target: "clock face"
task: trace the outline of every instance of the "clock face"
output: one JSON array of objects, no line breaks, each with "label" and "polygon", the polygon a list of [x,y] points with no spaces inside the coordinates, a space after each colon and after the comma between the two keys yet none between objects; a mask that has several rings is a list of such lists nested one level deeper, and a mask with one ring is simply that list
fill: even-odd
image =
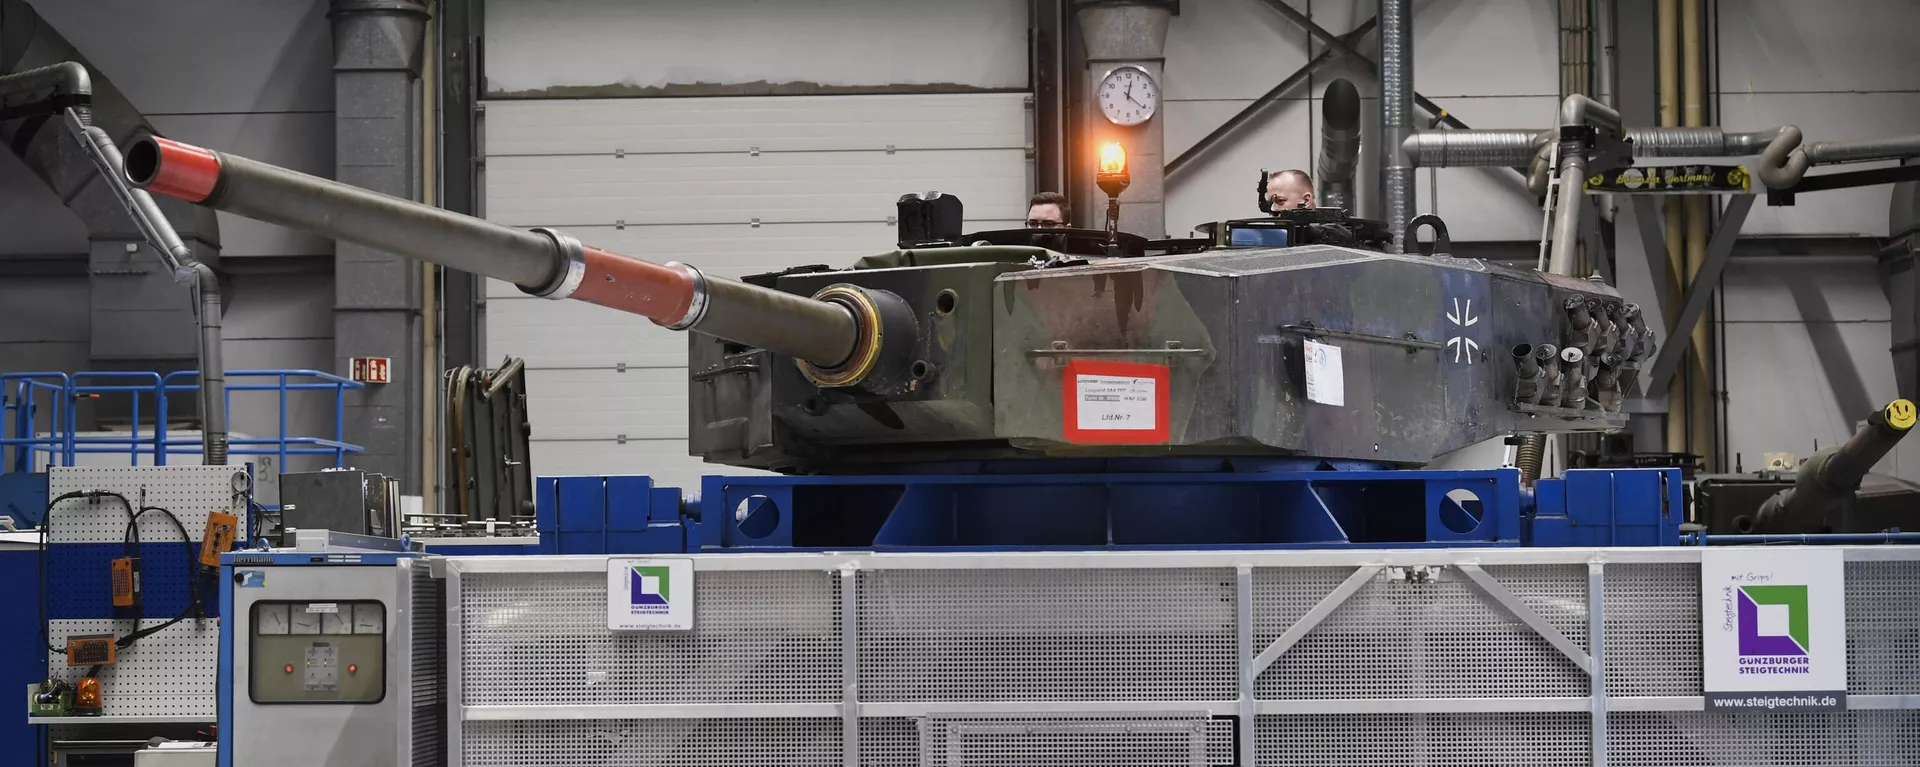
[{"label": "clock face", "polygon": [[1116,125],[1125,126],[1140,125],[1155,115],[1159,98],[1157,85],[1145,70],[1136,66],[1121,66],[1107,73],[1100,83],[1098,94],[1098,103],[1104,116]]}]

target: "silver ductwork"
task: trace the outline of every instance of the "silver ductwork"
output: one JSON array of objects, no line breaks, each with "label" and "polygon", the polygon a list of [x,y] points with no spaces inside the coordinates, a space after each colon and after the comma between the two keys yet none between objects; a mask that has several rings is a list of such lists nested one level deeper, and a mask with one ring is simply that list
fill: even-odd
[{"label": "silver ductwork", "polygon": [[[1559,203],[1554,209],[1552,245],[1548,271],[1555,274],[1572,275],[1580,239],[1580,218],[1584,205],[1580,204],[1586,178],[1586,154],[1577,142],[1565,139],[1559,155]],[[1561,120],[1563,129],[1578,126],[1586,126],[1618,136],[1622,135],[1622,121],[1618,111],[1578,94],[1573,94],[1562,101]]]},{"label": "silver ductwork", "polygon": [[1386,225],[1394,238],[1392,252],[1406,252],[1405,230],[1416,209],[1415,184],[1415,167],[1404,146],[1409,136],[1414,135],[1414,104],[1412,29],[1413,0],[1381,0],[1379,14],[1381,98],[1384,151],[1379,153]]},{"label": "silver ductwork", "polygon": [[1322,99],[1322,145],[1317,168],[1319,191],[1317,206],[1353,209],[1354,177],[1361,143],[1360,110],[1360,95],[1354,84],[1345,79],[1336,79],[1328,85]]}]

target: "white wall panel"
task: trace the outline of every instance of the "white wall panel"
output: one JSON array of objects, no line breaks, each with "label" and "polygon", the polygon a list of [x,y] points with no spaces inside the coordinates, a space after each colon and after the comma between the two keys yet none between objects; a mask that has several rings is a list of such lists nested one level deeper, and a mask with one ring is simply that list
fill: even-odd
[{"label": "white wall panel", "polygon": [[[721,98],[500,101],[487,103],[486,211],[490,219],[520,226],[556,226],[592,245],[653,260],[688,262],[717,275],[734,277],[807,264],[849,265],[859,257],[893,250],[895,229],[888,221],[901,194],[932,189],[956,194],[966,203],[969,228],[1017,227],[1030,191],[1029,118],[1022,94],[727,97]],[[531,298],[496,280],[488,285],[488,357],[520,356],[528,363],[535,475],[605,472],[692,478],[707,469],[686,454],[686,336],[661,329],[644,319],[584,303]]]},{"label": "white wall panel", "polygon": [[1920,91],[1920,68],[1914,67],[1913,34],[1920,26],[1920,4],[1904,0],[1742,0],[1720,6],[1719,31],[1721,89],[1728,94],[1854,91]]},{"label": "white wall panel", "polygon": [[903,151],[955,147],[1025,149],[1029,134],[1015,114],[1027,110],[1021,98],[998,94],[824,96],[796,100],[782,97],[636,100],[494,101],[486,103],[487,151],[493,157],[513,155],[645,153],[746,152],[757,146],[763,152],[883,149],[890,144]]},{"label": "white wall panel", "polygon": [[534,424],[533,440],[602,439],[623,435],[630,439],[686,439],[689,419],[685,403],[688,384],[684,368],[665,368],[566,370],[528,370],[528,412]]},{"label": "white wall panel", "polygon": [[568,96],[567,88],[598,89],[605,96],[676,95],[672,86],[743,86],[738,93],[769,93],[767,87],[791,84],[795,93],[809,92],[811,86],[951,90],[959,88],[1022,89],[1028,87],[1028,8],[1025,0],[840,0],[836,2],[773,2],[762,0],[639,3],[626,0],[490,0],[486,4],[486,92],[493,95],[548,91],[542,95]]},{"label": "white wall panel", "polygon": [[883,151],[652,155],[506,157],[488,158],[488,218],[512,225],[610,225],[623,220],[628,226],[705,224],[796,223],[886,222],[902,193],[934,189],[955,194],[968,203],[968,220],[1024,218],[1028,179],[1023,149],[952,150],[887,153]]}]

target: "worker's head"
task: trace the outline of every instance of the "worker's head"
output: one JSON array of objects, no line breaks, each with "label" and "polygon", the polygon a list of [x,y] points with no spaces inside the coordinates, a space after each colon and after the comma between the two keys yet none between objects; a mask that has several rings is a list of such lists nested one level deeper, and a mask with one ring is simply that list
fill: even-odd
[{"label": "worker's head", "polygon": [[1314,206],[1313,183],[1311,178],[1304,170],[1290,169],[1273,173],[1268,177],[1266,193],[1267,200],[1275,210],[1298,208],[1310,208]]},{"label": "worker's head", "polygon": [[1064,194],[1056,192],[1040,192],[1030,198],[1026,224],[1028,228],[1057,228],[1069,226],[1070,207]]}]

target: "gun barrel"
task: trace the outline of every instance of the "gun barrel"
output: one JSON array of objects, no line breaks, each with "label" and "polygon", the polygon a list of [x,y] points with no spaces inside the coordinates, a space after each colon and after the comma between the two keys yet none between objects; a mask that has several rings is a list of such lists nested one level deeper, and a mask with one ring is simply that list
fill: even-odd
[{"label": "gun barrel", "polygon": [[1808,460],[1797,472],[1795,486],[1781,491],[1766,501],[1755,515],[1755,530],[1761,532],[1822,532],[1829,511],[1853,495],[1867,474],[1916,424],[1916,405],[1907,399],[1897,399],[1869,416],[1865,426],[1838,447],[1824,449]]},{"label": "gun barrel", "polygon": [[125,153],[126,175],[134,186],[238,215],[510,282],[531,294],[554,299],[571,298],[646,317],[657,324],[676,330],[696,330],[826,367],[838,366],[852,357],[863,330],[846,306],[707,275],[687,264],[650,262],[591,247],[555,230],[510,227],[229,154],[152,136],[136,140]]}]

